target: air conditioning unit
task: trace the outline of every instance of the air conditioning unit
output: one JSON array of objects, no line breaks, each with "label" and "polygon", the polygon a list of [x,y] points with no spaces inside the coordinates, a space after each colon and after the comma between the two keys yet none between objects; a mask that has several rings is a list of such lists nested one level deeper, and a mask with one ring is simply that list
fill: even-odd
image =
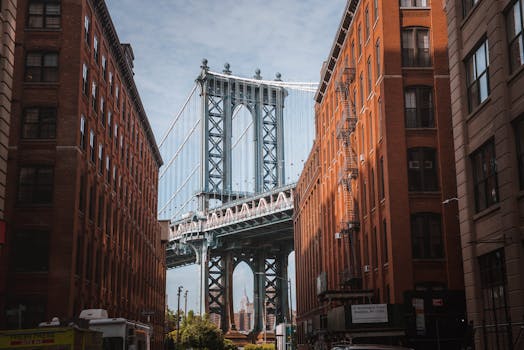
[{"label": "air conditioning unit", "polygon": [[342,237],[342,236],[341,232],[335,232],[335,239],[341,239]]},{"label": "air conditioning unit", "polygon": [[364,272],[370,272],[371,270],[371,269],[370,265],[364,265],[363,268]]},{"label": "air conditioning unit", "polygon": [[365,157],[364,154],[360,154],[360,158],[359,158],[361,162],[364,162],[365,161]]},{"label": "air conditioning unit", "polygon": [[420,168],[420,164],[419,161],[409,161],[408,165],[409,169],[418,169]]}]

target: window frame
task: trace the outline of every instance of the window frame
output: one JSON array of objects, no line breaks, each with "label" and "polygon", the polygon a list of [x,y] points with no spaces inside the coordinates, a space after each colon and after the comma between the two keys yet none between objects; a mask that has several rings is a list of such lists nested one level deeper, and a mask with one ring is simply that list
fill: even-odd
[{"label": "window frame", "polygon": [[515,133],[516,151],[518,168],[519,174],[519,186],[520,190],[524,190],[524,116],[522,116],[516,120],[514,125]]},{"label": "window frame", "polygon": [[[429,0],[400,0],[400,5],[399,3],[400,8],[409,8],[407,9],[414,8],[429,8],[428,3]],[[411,3],[412,4],[408,5],[402,4],[407,1]],[[419,2],[423,2],[426,4],[424,5],[420,4],[416,4]]]},{"label": "window frame", "polygon": [[[24,63],[25,67],[24,81],[28,83],[57,83],[59,79],[59,53],[56,51],[27,51],[26,54]],[[29,65],[30,56],[34,57],[39,56],[40,65]],[[53,55],[56,59],[56,65],[50,65],[46,64],[46,58],[51,58]],[[38,77],[35,81],[35,74]]]},{"label": "window frame", "polygon": [[[486,142],[471,153],[470,158],[472,170],[472,178],[476,213],[479,212],[499,203],[499,196],[497,162],[494,138],[492,138]],[[485,159],[485,157],[491,155],[493,157],[489,159]],[[490,184],[495,186],[489,191]],[[483,174],[478,174],[480,169]],[[480,164],[476,162],[480,160]],[[489,168],[490,172],[486,172]],[[483,190],[479,188],[483,186]]]},{"label": "window frame", "polygon": [[[445,258],[445,249],[442,231],[442,214],[431,212],[417,212],[410,215],[410,225],[412,244],[412,255],[413,259],[421,259],[425,260],[436,259],[441,259]],[[438,232],[431,230],[436,230],[438,227]]]},{"label": "window frame", "polygon": [[12,267],[14,272],[23,273],[49,272],[50,244],[50,232],[45,230],[21,229],[23,230],[16,230],[13,235],[13,242]]},{"label": "window frame", "polygon": [[[25,206],[38,205],[49,205],[53,203],[54,181],[54,170],[53,166],[44,164],[42,165],[30,164],[32,165],[23,165],[19,168],[18,177],[18,181],[17,204]],[[27,178],[24,180],[24,172],[27,172]],[[45,172],[48,172],[47,176],[49,181],[43,181],[47,178]],[[32,170],[33,174],[30,173]]]},{"label": "window frame", "polygon": [[502,350],[509,349],[509,346],[512,342],[510,315],[508,301],[508,294],[507,273],[504,248],[500,248],[477,257],[480,283],[479,284],[482,301],[482,313],[486,323],[495,325],[493,332],[486,329],[483,330],[484,334],[482,336],[487,345],[491,349]]},{"label": "window frame", "polygon": [[[403,68],[417,68],[432,67],[431,35],[431,28],[420,26],[410,26],[406,27],[402,27],[401,32],[402,65]],[[420,41],[419,34],[424,32],[427,34],[428,48],[418,46]],[[413,46],[406,47],[405,34],[409,34],[409,44]],[[414,54],[410,53],[412,49]]]},{"label": "window frame", "polygon": [[[60,0],[30,0],[28,2],[26,22],[26,28],[39,30],[59,30],[61,27],[61,16],[62,12]],[[31,9],[32,5],[36,5],[41,3],[42,7],[42,14],[35,13],[31,13]],[[51,5],[55,5],[58,4],[58,14],[52,14],[48,13],[48,8]],[[42,25],[35,25],[32,19],[36,19],[41,17]],[[58,25],[49,24],[49,20],[58,18]]]},{"label": "window frame", "polygon": [[87,125],[87,121],[84,115],[82,114],[81,113],[80,124],[80,147],[84,152],[86,149],[86,138],[87,132],[86,134]]},{"label": "window frame", "polygon": [[[489,43],[487,38],[483,38],[473,49],[466,59],[465,61],[466,75],[466,84],[468,104],[468,112],[471,112],[489,98],[490,94],[489,69]],[[481,73],[477,72],[478,63],[477,62],[477,55],[483,47],[484,48],[485,68]],[[484,77],[486,77],[486,94],[484,98],[482,98],[482,87],[480,83],[477,83]],[[471,73],[470,68],[474,71],[475,79],[471,81]],[[472,88],[476,94],[477,95],[472,96]],[[475,96],[477,97],[474,102],[473,99]]]},{"label": "window frame", "polygon": [[469,14],[477,5],[481,0],[463,0],[461,1],[462,5],[462,10],[463,18],[466,18]]},{"label": "window frame", "polygon": [[[405,128],[409,129],[430,128],[436,128],[433,96],[433,86],[415,85],[417,86],[406,86],[404,89],[404,104]],[[408,107],[408,93],[414,93],[415,99],[415,107]],[[429,105],[424,107],[424,101],[429,100]],[[414,111],[414,119],[409,117],[413,115]],[[428,92],[427,96],[423,95]],[[423,117],[427,115],[427,119]]]},{"label": "window frame", "polygon": [[[508,54],[511,74],[515,72],[524,64],[524,41],[523,36],[524,30],[524,17],[523,19],[524,11],[523,4],[522,0],[514,0],[511,5],[505,13],[506,29],[508,45]],[[516,57],[513,54],[514,50],[513,46],[515,43],[518,44],[518,57],[519,61],[517,65]],[[515,10],[518,6],[518,18],[515,18]],[[514,21],[508,21],[512,16]],[[510,24],[513,24],[513,30],[511,30]],[[520,28],[516,28],[518,24]],[[511,37],[511,33],[513,33],[513,37]],[[520,23],[516,23],[517,21]]]},{"label": "window frame", "polygon": [[[408,192],[435,192],[439,191],[439,182],[438,175],[439,173],[437,168],[438,162],[438,156],[436,148],[428,147],[413,147],[407,149],[408,181]],[[431,185],[431,177],[434,177],[434,186]],[[427,162],[432,161],[431,167],[428,167]]]},{"label": "window frame", "polygon": [[[57,107],[37,106],[33,107],[28,107],[24,108],[21,129],[21,138],[25,140],[46,139],[56,139]],[[32,110],[37,111],[37,118],[36,122],[28,122],[28,111]],[[28,136],[26,133],[26,127],[29,127],[32,124],[36,129],[36,136]],[[46,116],[50,117],[51,122],[43,120]],[[45,125],[49,128],[48,133],[44,135],[46,129]]]}]

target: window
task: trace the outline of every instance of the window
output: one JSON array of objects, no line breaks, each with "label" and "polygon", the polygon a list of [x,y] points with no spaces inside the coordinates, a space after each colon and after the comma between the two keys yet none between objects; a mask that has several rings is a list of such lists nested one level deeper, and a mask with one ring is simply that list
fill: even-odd
[{"label": "window", "polygon": [[12,255],[14,260],[14,271],[19,272],[44,272],[48,271],[49,265],[49,233],[45,231],[26,230],[14,232],[14,251]]},{"label": "window", "polygon": [[366,7],[365,12],[365,34],[366,40],[368,40],[370,35],[370,24],[369,15],[369,11],[368,7]]},{"label": "window", "polygon": [[373,117],[371,113],[369,113],[369,123],[368,121],[369,129],[369,138],[368,136],[369,144],[369,148],[370,150],[374,148],[374,144],[373,125]]},{"label": "window", "polygon": [[99,173],[102,174],[103,172],[103,158],[104,151],[102,143],[99,144],[98,153],[98,162],[99,164],[98,169],[99,167]]},{"label": "window", "polygon": [[84,212],[85,208],[85,194],[86,180],[84,175],[81,175],[80,177],[79,192],[79,207],[78,207],[80,212]]},{"label": "window", "polygon": [[37,0],[33,0],[29,2],[27,25],[29,28],[48,29],[56,29],[60,28],[60,18],[61,14],[60,1],[58,0],[53,1]]},{"label": "window", "polygon": [[371,169],[370,184],[370,206],[371,208],[375,208],[375,188],[374,169]]},{"label": "window", "polygon": [[491,328],[484,328],[485,333],[480,336],[487,342],[483,345],[490,349],[499,350],[511,349],[511,337],[510,328],[507,326],[510,319],[507,301],[507,281],[504,250],[500,249],[478,257],[482,301],[483,309],[484,323],[494,326]]},{"label": "window", "polygon": [[469,108],[470,112],[487,98],[490,92],[489,89],[489,53],[488,42],[486,39],[480,46],[476,48],[472,55],[467,59],[466,68],[466,74]]},{"label": "window", "polygon": [[52,202],[53,182],[53,168],[49,166],[29,166],[29,167],[20,167],[19,179],[18,183],[19,185],[18,198],[17,197],[19,203],[30,204],[48,204]]},{"label": "window", "polygon": [[88,76],[89,70],[86,64],[84,62],[83,66],[82,75],[82,91],[84,95],[87,95],[88,93]]},{"label": "window", "polygon": [[359,79],[360,98],[360,108],[363,108],[364,104],[364,93],[365,95],[364,88],[364,81],[363,74],[361,71]]},{"label": "window", "polygon": [[30,82],[54,82],[58,81],[58,53],[54,52],[29,52],[26,57],[25,77],[25,81]]},{"label": "window", "polygon": [[358,53],[359,57],[361,56],[362,52],[362,35],[361,26],[360,23],[357,30],[358,42]]},{"label": "window", "polygon": [[383,219],[383,229],[382,233],[383,237],[382,246],[382,262],[383,264],[387,263],[389,259],[388,248],[387,226],[387,225],[386,221],[387,220]]},{"label": "window", "polygon": [[92,108],[94,113],[96,114],[97,96],[97,85],[96,81],[93,81],[92,84],[91,92],[92,102]]},{"label": "window", "polygon": [[106,181],[108,182],[110,181],[111,171],[111,163],[110,158],[107,154],[106,159]]},{"label": "window", "polygon": [[433,213],[417,213],[411,215],[412,252],[415,259],[430,259],[443,258],[444,256],[443,244],[441,230],[441,218],[439,214]]},{"label": "window", "polygon": [[105,125],[105,101],[103,97],[101,97],[100,100],[100,121],[103,126]]},{"label": "window", "polygon": [[119,98],[119,86],[116,86],[115,89],[115,106],[118,110]]},{"label": "window", "polygon": [[379,12],[378,5],[378,0],[373,0],[373,4],[374,10],[373,9],[374,21],[376,22],[378,18],[378,10]]},{"label": "window", "polygon": [[434,120],[432,96],[432,87],[409,87],[404,90],[405,104],[405,118],[406,128],[434,128]]},{"label": "window", "polygon": [[380,39],[377,39],[375,46],[375,50],[376,70],[376,79],[377,81],[381,74],[381,56],[380,43]]},{"label": "window", "polygon": [[495,147],[493,139],[492,139],[475,151],[471,156],[473,172],[473,178],[476,212],[480,211],[489,207],[499,201],[498,196],[498,188],[497,167],[495,153]]},{"label": "window", "polygon": [[367,193],[366,188],[366,181],[367,180],[363,179],[363,183],[362,198],[362,204],[363,216],[366,216],[367,214],[367,204],[366,197]]},{"label": "window", "polygon": [[109,72],[109,94],[112,95],[113,91],[113,76],[112,72]]},{"label": "window", "polygon": [[108,134],[111,139],[112,135],[112,114],[109,110],[108,112],[107,124]]},{"label": "window", "polygon": [[385,197],[384,178],[384,161],[383,157],[381,157],[379,163],[379,175],[380,179],[379,188],[379,195],[380,199],[384,199]]},{"label": "window", "polygon": [[82,150],[85,150],[86,148],[86,120],[84,115],[81,115],[80,126],[80,146]]},{"label": "window", "polygon": [[523,27],[523,21],[522,17],[523,13],[522,0],[517,0],[511,7],[506,16],[507,31],[509,47],[510,67],[513,72],[521,66],[524,62],[524,47],[522,31]]},{"label": "window", "polygon": [[370,95],[372,91],[372,69],[371,56],[369,56],[367,62],[367,81],[368,87],[367,91],[368,95]]},{"label": "window", "polygon": [[437,191],[438,187],[436,163],[436,149],[420,147],[421,148],[412,148],[408,149],[408,183],[409,191]]},{"label": "window", "polygon": [[431,66],[429,35],[429,31],[427,28],[413,27],[402,29],[402,63],[404,67],[426,67]]},{"label": "window", "polygon": [[524,117],[521,117],[517,122],[515,127],[516,135],[517,155],[518,159],[519,177],[520,189],[524,191]]},{"label": "window", "polygon": [[107,70],[107,61],[105,56],[103,54],[101,59],[102,69],[102,76],[104,80],[106,80]]},{"label": "window", "polygon": [[373,249],[373,265],[375,268],[378,267],[378,239],[377,234],[376,227],[373,227],[373,243],[372,241]]},{"label": "window", "polygon": [[400,2],[400,6],[403,7],[427,7],[427,0],[401,0]]},{"label": "window", "polygon": [[[94,219],[94,213],[96,205],[95,200],[96,193],[96,189],[94,185],[90,187],[89,194],[89,205],[88,216],[91,221]],[[88,258],[90,255],[91,254],[88,254]]]},{"label": "window", "polygon": [[94,146],[96,142],[95,138],[95,134],[93,130],[90,130],[90,156],[91,162],[95,163],[95,151]]},{"label": "window", "polygon": [[354,68],[356,67],[355,48],[355,44],[354,41],[352,41],[350,50],[351,60],[351,67]]},{"label": "window", "polygon": [[481,0],[462,0],[463,10],[463,16],[466,17],[474,6]]},{"label": "window", "polygon": [[34,108],[25,108],[22,129],[22,138],[29,139],[54,139],[56,131],[56,108],[40,107],[36,107]]},{"label": "window", "polygon": [[97,35],[94,35],[93,38],[93,55],[95,63],[98,64],[99,54],[99,43]]},{"label": "window", "polygon": [[90,40],[89,41],[90,33],[90,20],[88,16],[85,16],[84,21],[84,39],[87,45],[89,46]]}]

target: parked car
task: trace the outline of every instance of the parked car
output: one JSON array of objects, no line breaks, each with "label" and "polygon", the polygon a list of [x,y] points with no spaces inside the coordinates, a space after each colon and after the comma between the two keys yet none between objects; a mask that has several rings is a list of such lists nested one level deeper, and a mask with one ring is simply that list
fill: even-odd
[{"label": "parked car", "polygon": [[343,343],[345,344],[336,344],[331,347],[331,350],[412,350],[414,349],[398,346],[393,346],[373,344],[349,344]]}]

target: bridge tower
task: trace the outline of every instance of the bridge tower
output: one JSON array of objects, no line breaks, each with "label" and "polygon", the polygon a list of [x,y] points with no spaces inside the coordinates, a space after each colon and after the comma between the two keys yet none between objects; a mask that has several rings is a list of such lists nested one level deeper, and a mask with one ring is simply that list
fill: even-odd
[{"label": "bridge tower", "polygon": [[[200,124],[202,137],[200,185],[198,196],[199,213],[193,220],[204,220],[212,200],[224,204],[243,195],[232,185],[232,142],[233,112],[241,104],[250,111],[253,120],[254,130],[254,153],[255,194],[263,193],[284,185],[284,148],[283,117],[284,101],[288,92],[279,84],[281,74],[277,73],[275,82],[263,80],[258,69],[252,79],[239,78],[231,75],[230,66],[226,63],[222,73],[211,72],[204,58],[201,67],[201,73],[196,80],[199,86],[202,108]],[[188,243],[197,254],[197,261],[200,265],[201,290],[200,301],[200,312],[217,315],[220,319],[220,326],[225,332],[235,329],[233,311],[233,291],[232,276],[235,266],[243,260],[250,266],[254,274],[254,331],[262,331],[267,324],[265,316],[273,314],[277,324],[289,318],[287,272],[287,256],[293,249],[292,243],[269,248],[248,251],[241,247],[224,247],[224,249],[210,249],[222,244],[213,236],[204,234]]]}]

